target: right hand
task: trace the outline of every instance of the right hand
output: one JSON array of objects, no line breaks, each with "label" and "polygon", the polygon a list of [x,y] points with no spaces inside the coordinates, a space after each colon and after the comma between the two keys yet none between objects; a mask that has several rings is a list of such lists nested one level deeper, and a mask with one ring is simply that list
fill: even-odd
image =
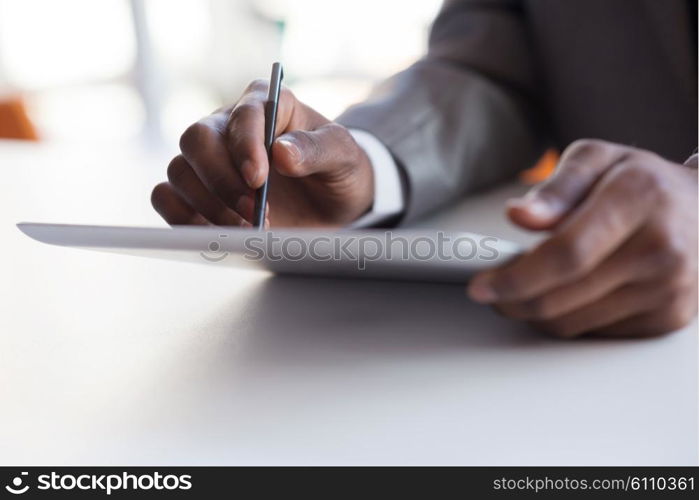
[{"label": "right hand", "polygon": [[270,169],[264,144],[264,105],[267,99],[268,80],[257,80],[251,83],[235,105],[222,108],[188,127],[179,140],[181,153],[170,162],[167,171],[168,181],[157,185],[152,192],[152,203],[157,212],[171,225],[188,224],[208,224],[249,227],[253,218],[255,190],[261,187],[269,175],[267,227],[320,226],[340,226],[351,222],[367,212],[373,203],[373,170],[366,153],[354,140],[346,128],[329,120],[296,99],[288,89],[282,88],[279,101],[272,165]]}]

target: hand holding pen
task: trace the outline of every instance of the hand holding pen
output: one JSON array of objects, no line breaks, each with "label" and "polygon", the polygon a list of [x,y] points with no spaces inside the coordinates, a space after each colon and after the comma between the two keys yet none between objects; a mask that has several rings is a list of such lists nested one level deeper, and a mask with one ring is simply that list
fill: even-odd
[{"label": "hand holding pen", "polygon": [[329,120],[297,99],[289,90],[281,86],[282,68],[275,62],[271,80],[262,79],[251,82],[236,104],[222,108],[187,128],[180,140],[181,154],[175,157],[168,167],[168,181],[156,186],[152,194],[152,204],[165,220],[172,225],[187,224],[208,224],[245,227],[260,226],[286,227],[333,227],[345,225],[355,220],[369,209],[373,202],[373,171],[366,154],[356,143],[346,128]]}]

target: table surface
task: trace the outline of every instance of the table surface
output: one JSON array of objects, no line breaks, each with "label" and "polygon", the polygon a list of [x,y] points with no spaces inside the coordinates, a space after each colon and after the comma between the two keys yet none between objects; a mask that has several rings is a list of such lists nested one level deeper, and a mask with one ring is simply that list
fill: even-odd
[{"label": "table surface", "polygon": [[[246,464],[367,464],[574,465],[697,464],[697,325],[655,340],[552,340],[466,300],[464,286],[282,277],[260,273],[47,246],[24,237],[13,225],[20,221],[163,225],[149,205],[150,187],[165,175],[164,155],[114,145],[64,146],[0,142],[0,247],[0,402],[0,464],[116,464],[127,465]],[[431,222],[434,226],[482,232],[525,242],[532,238],[504,223],[501,200],[522,188],[510,187],[469,199]]]}]

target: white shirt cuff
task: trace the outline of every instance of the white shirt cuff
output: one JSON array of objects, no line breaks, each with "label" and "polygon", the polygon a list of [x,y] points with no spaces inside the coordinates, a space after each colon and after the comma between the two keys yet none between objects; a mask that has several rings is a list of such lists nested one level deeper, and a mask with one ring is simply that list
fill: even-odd
[{"label": "white shirt cuff", "polygon": [[364,215],[352,223],[347,227],[354,228],[366,227],[379,224],[393,216],[400,214],[404,209],[404,196],[398,167],[388,149],[373,135],[365,131],[356,129],[348,129],[357,143],[366,153],[372,166],[374,177],[374,200],[372,208]]}]

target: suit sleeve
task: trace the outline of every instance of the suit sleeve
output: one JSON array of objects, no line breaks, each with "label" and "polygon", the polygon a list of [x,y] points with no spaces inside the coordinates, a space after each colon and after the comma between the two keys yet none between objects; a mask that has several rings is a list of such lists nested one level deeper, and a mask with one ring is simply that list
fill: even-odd
[{"label": "suit sleeve", "polygon": [[336,120],[348,127],[365,130],[378,138],[391,152],[404,174],[407,190],[404,222],[435,209],[467,192],[500,182],[531,166],[543,151],[546,141],[529,39],[520,2],[512,0],[447,0],[432,27],[427,55],[410,67],[379,85],[366,101],[350,108]]}]

